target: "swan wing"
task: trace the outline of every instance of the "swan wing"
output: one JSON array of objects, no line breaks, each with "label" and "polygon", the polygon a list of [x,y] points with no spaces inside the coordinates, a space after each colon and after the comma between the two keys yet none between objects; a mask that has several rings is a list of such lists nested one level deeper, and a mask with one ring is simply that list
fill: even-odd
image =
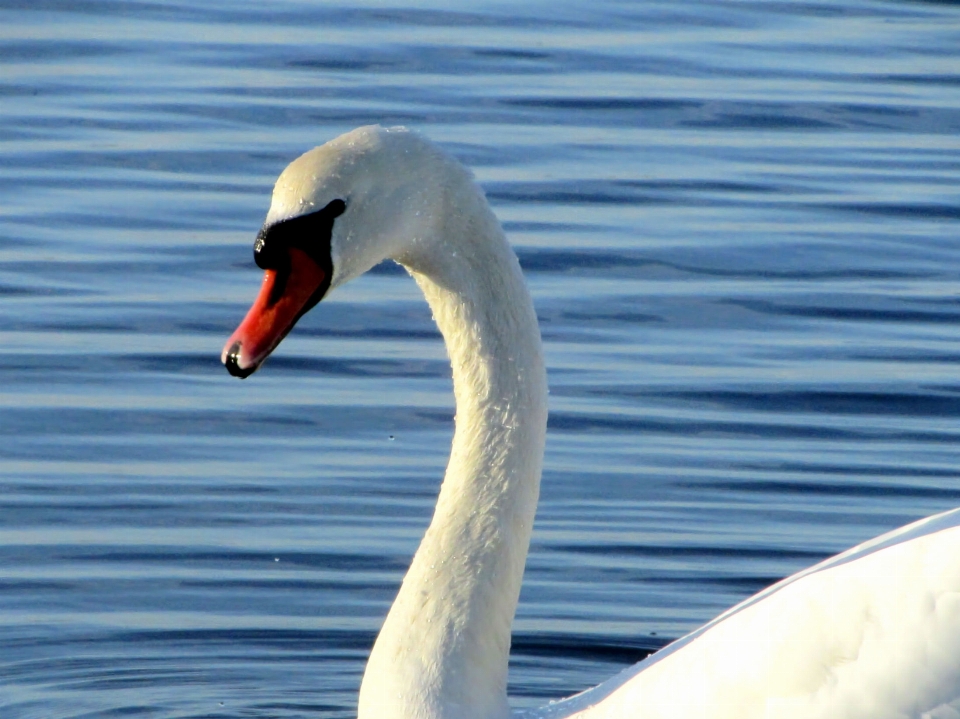
[{"label": "swan wing", "polygon": [[529,714],[530,719],[749,719],[753,718],[804,719],[957,719],[960,706],[960,508],[913,523],[865,543],[777,583],[596,688]]}]

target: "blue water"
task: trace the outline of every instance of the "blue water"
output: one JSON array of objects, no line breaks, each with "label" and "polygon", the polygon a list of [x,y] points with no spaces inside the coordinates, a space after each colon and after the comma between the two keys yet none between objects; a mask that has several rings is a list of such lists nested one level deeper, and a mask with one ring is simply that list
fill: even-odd
[{"label": "blue water", "polygon": [[360,124],[404,124],[424,132],[474,169],[521,258],[541,319],[551,386],[551,413],[542,498],[515,629],[510,691],[516,707],[533,706],[592,685],[780,577],[883,531],[960,503],[960,4],[943,2],[622,2],[436,3],[383,7],[373,2],[144,2],[100,0],[0,0],[0,713],[5,718],[352,717],[366,655],[431,512],[452,431],[453,400],[443,346],[413,282],[389,264],[334,294],[304,319],[261,373],[241,384],[219,366],[218,353],[260,284],[250,251],[277,174],[297,154]]}]

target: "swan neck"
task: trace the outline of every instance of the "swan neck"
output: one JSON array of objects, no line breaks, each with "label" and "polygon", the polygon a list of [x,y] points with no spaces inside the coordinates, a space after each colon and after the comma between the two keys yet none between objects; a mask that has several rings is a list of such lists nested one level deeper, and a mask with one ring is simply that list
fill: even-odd
[{"label": "swan neck", "polygon": [[517,603],[538,498],[547,413],[546,379],[536,315],[516,258],[478,189],[459,198],[436,241],[400,257],[423,291],[445,341],[452,368],[456,406],[455,432],[449,461],[433,517],[375,645],[362,683],[359,719],[411,719],[416,716],[443,719],[503,719],[509,714],[506,691],[511,626]]}]

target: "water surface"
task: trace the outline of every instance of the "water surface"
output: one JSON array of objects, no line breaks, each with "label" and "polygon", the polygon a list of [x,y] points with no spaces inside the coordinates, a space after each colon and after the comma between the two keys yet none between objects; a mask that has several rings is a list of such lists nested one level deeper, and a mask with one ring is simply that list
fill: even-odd
[{"label": "water surface", "polygon": [[13,718],[352,717],[366,655],[431,513],[452,432],[453,401],[444,349],[417,288],[397,266],[385,265],[333,295],[303,320],[260,374],[241,384],[219,367],[218,352],[259,286],[250,250],[278,171],[302,151],[363,123],[406,124],[426,134],[475,170],[520,257],[541,319],[551,385],[551,414],[541,505],[515,628],[510,690],[516,707],[533,706],[592,685],[782,576],[915,518],[959,505],[960,213],[960,5],[940,2],[615,2],[381,6],[377,3],[0,1],[0,647],[0,714]]}]

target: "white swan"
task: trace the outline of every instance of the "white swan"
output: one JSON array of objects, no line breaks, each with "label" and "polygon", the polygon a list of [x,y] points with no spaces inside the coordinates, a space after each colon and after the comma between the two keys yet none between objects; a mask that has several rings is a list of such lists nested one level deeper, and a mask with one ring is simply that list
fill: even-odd
[{"label": "white swan", "polygon": [[[308,152],[289,165],[277,181],[269,213],[255,244],[255,260],[266,272],[260,295],[224,349],[223,361],[233,375],[252,374],[306,310],[326,293],[389,257],[403,264],[421,287],[443,334],[452,366],[457,409],[456,426],[449,463],[433,517],[369,658],[359,697],[359,719],[503,719],[510,714],[506,692],[510,634],[537,502],[547,413],[547,385],[536,316],[517,261],[483,195],[462,166],[415,133],[366,126]],[[778,583],[598,687],[524,715],[531,718],[746,719],[757,717],[810,719],[959,718],[960,696],[960,509],[894,531]]]}]

